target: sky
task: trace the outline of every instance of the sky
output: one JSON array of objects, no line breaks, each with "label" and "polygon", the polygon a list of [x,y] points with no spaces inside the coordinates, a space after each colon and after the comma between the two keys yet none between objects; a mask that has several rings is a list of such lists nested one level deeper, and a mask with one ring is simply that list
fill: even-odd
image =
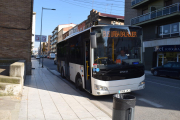
[{"label": "sky", "polygon": [[[44,8],[48,8],[55,9],[57,10],[43,10],[42,30],[42,35],[47,35],[45,36],[52,35],[52,32],[55,28],[56,27],[61,24],[67,24],[71,23],[78,24],[82,22],[87,19],[88,15],[89,15],[91,10],[94,9],[98,11],[98,12],[116,15],[124,16],[124,0],[34,0],[34,2],[33,11],[36,12],[35,35],[40,35],[41,23],[41,17],[42,7]],[[37,49],[39,47],[39,43],[37,42],[35,42],[35,47],[33,48]]]}]

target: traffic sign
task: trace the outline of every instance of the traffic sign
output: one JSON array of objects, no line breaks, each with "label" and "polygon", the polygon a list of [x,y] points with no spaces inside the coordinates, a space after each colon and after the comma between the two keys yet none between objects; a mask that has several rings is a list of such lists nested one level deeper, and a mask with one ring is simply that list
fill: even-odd
[{"label": "traffic sign", "polygon": [[[41,35],[35,35],[35,42],[40,42],[41,36]],[[42,39],[41,42],[46,42],[46,40],[47,36],[43,35],[42,34]]]}]

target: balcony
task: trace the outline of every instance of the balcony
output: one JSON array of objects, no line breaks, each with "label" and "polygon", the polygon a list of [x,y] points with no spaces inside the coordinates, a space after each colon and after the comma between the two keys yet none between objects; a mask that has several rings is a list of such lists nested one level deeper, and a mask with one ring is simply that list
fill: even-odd
[{"label": "balcony", "polygon": [[180,15],[180,3],[176,3],[176,4],[171,5],[157,10],[152,12],[150,12],[146,14],[144,14],[142,15],[131,19],[131,25],[140,25],[155,21],[164,19],[170,17]]},{"label": "balcony", "polygon": [[133,9],[137,9],[137,8],[145,5],[146,3],[147,5],[149,1],[153,1],[151,0],[132,0],[131,3],[131,8]]}]

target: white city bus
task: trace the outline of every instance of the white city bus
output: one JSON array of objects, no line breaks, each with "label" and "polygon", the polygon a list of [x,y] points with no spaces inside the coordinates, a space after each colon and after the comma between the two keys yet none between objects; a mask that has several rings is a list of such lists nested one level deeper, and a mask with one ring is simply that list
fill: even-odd
[{"label": "white city bus", "polygon": [[99,25],[97,26],[93,26],[78,33],[70,35],[62,41],[57,44],[57,60],[58,70],[61,74],[61,76],[74,82],[77,88],[81,90],[84,89],[90,93],[97,96],[100,95],[104,95],[113,94],[121,92],[121,93],[144,89],[145,85],[145,78],[142,51],[142,29],[139,27],[126,26],[106,25]]}]

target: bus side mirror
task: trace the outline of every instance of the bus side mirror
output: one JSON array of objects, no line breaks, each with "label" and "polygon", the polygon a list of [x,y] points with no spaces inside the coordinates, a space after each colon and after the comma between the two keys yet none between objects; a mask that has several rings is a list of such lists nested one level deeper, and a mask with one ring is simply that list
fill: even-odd
[{"label": "bus side mirror", "polygon": [[97,42],[96,37],[96,33],[92,32],[90,34],[91,47],[92,48],[97,48]]}]

